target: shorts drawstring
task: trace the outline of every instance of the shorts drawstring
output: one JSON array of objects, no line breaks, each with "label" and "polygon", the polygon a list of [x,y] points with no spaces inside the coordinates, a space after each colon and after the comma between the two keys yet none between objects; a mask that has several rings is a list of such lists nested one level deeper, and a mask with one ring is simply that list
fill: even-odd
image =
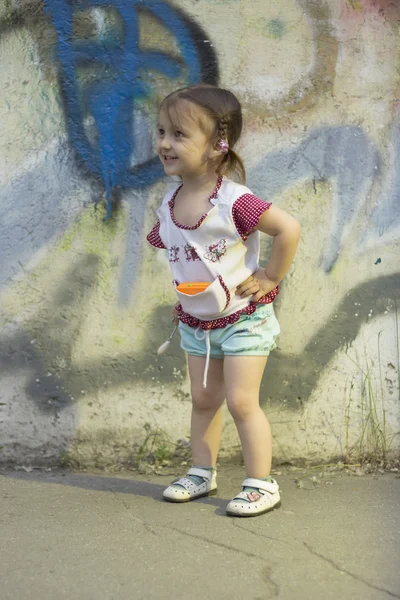
[{"label": "shorts drawstring", "polygon": [[[204,330],[198,327],[195,331],[195,338],[200,341],[201,341],[205,339],[206,343],[206,349],[207,351],[206,356],[206,360],[204,372],[203,383],[203,388],[207,388],[207,377],[209,368],[210,358],[210,330]],[[203,336],[202,337],[198,337],[197,331],[203,332]]]}]

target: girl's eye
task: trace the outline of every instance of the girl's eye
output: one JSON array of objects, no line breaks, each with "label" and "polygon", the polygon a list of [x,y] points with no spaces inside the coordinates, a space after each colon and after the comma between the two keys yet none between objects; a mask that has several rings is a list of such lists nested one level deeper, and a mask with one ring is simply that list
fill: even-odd
[{"label": "girl's eye", "polygon": [[183,137],[183,133],[180,131],[176,131],[175,134],[175,136],[179,138],[179,137]]},{"label": "girl's eye", "polygon": [[163,133],[165,133],[163,129],[158,129],[158,134],[161,136],[165,134]]}]

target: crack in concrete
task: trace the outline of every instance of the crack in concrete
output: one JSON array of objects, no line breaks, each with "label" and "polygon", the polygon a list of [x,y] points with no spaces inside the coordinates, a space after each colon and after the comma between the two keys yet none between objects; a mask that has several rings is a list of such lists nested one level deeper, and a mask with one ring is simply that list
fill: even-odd
[{"label": "crack in concrete", "polygon": [[236,522],[233,522],[233,526],[238,528],[257,537],[259,537],[267,539],[272,541],[281,543],[287,545],[292,546],[292,544],[286,540],[282,540],[282,539],[269,536],[264,534],[258,533],[245,527],[241,526],[241,524]]},{"label": "crack in concrete", "polygon": [[[266,557],[258,554],[252,553],[218,542],[213,541],[208,538],[181,530],[177,528],[168,526],[166,525],[158,524],[154,527],[162,528],[182,534],[187,536],[210,544],[219,547],[244,555],[250,558],[257,558],[264,561]],[[111,488],[108,490],[111,491],[116,499],[120,501],[124,507],[128,510],[131,518],[140,522],[144,527],[148,531],[154,535],[159,536],[156,532],[152,530],[149,523],[132,515],[131,512],[132,508],[123,498],[119,498],[116,492]],[[276,585],[273,581],[273,585]]]},{"label": "crack in concrete", "polygon": [[272,568],[268,566],[266,566],[264,570],[265,578],[268,584],[269,583],[271,587],[272,585],[272,590],[271,592],[273,596],[274,597],[278,597],[280,593],[280,588],[279,584],[272,579]]},{"label": "crack in concrete", "polygon": [[335,569],[339,571],[348,575],[354,579],[364,584],[370,588],[383,592],[394,598],[400,598],[400,596],[383,587],[377,586],[365,580],[359,576],[341,567],[337,564],[331,559],[326,557],[319,553],[315,550],[308,544],[304,541],[293,538],[298,542],[302,544],[311,554],[318,557],[323,560],[329,564]]},{"label": "crack in concrete", "polygon": [[173,527],[169,527],[164,525],[157,525],[160,527],[180,533],[187,536],[210,544],[218,547],[238,553],[250,558],[256,558],[264,561],[268,557],[253,553],[237,548],[230,546],[221,542],[217,542],[208,538],[181,530]]},{"label": "crack in concrete", "polygon": [[[383,592],[392,597],[400,599],[400,596],[383,587],[377,586],[365,580],[361,577],[341,567],[331,559],[321,554],[315,550],[308,544],[302,540],[292,537],[293,540],[304,547],[313,555],[323,560],[336,570],[347,575],[372,589]],[[265,560],[267,557],[237,548],[215,541],[203,536],[181,530],[177,528],[159,524],[156,527],[176,532],[180,534],[209,544],[218,547],[238,553],[250,558]],[[108,488],[114,496],[127,510],[131,518],[141,523],[146,530],[154,536],[159,536],[151,527],[149,523],[131,514],[132,507],[126,502],[124,498],[120,498],[112,488]],[[292,546],[290,542],[263,534],[255,532],[240,525],[240,523],[233,521],[233,526],[253,535],[257,537],[267,539],[287,545]],[[280,593],[280,586],[272,577],[272,568],[267,565],[264,569],[264,574],[266,581],[273,588],[273,597],[278,597]]]},{"label": "crack in concrete", "polygon": [[[273,567],[267,566],[264,569],[264,577],[266,581],[272,588],[271,592],[274,597],[278,597],[280,593],[280,586],[272,577],[273,573],[272,568]],[[275,542],[279,542],[292,546],[289,542],[268,536],[267,535],[259,534],[240,525],[237,521],[233,521],[233,526],[247,532],[252,534],[257,537],[268,539]]]},{"label": "crack in concrete", "polygon": [[[296,538],[291,538],[295,541],[306,548],[309,552],[325,561],[338,571],[344,573],[373,589],[386,593],[392,597],[396,598],[400,598],[400,595],[398,595],[385,588],[377,586],[365,580],[359,576],[339,566],[331,559],[324,556],[313,549],[310,545],[303,541]],[[257,537],[264,538],[276,542],[292,546],[292,544],[286,540],[270,536],[250,530],[242,526],[238,523],[233,523],[234,526],[240,528],[240,529]],[[275,586],[277,586],[278,592],[279,595],[279,586],[268,575],[268,580]]]},{"label": "crack in concrete", "polygon": [[117,494],[112,488],[108,488],[111,492],[116,500],[121,502],[125,509],[126,508],[129,513],[130,518],[141,523],[146,531],[147,531],[156,537],[158,537],[158,534],[154,531],[153,531],[151,527],[148,523],[137,517],[136,517],[131,513],[132,507],[128,505],[123,497],[119,498]]}]

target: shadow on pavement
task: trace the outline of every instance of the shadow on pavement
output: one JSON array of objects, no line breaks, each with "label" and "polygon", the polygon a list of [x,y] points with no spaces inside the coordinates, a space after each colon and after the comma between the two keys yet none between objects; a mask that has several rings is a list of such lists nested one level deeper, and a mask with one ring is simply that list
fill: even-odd
[{"label": "shadow on pavement", "polygon": [[[165,484],[161,485],[149,482],[132,479],[119,478],[68,472],[64,473],[49,473],[41,471],[24,472],[22,471],[7,471],[0,474],[0,476],[28,481],[69,486],[95,491],[117,493],[131,494],[131,495],[148,497],[163,504],[166,504],[162,497],[162,493],[165,488]],[[225,508],[228,500],[212,497],[204,497],[196,500],[193,502],[216,506],[218,509],[215,514],[225,516]],[[175,503],[167,503],[170,505]]]}]

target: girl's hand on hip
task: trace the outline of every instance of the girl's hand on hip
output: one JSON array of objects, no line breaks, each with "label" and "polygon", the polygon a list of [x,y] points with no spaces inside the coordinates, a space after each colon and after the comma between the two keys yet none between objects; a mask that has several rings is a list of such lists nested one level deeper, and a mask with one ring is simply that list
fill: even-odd
[{"label": "girl's hand on hip", "polygon": [[252,301],[257,302],[264,296],[277,287],[278,283],[269,279],[264,270],[261,268],[239,285],[236,289],[236,294],[243,298],[246,297],[253,296]]}]

